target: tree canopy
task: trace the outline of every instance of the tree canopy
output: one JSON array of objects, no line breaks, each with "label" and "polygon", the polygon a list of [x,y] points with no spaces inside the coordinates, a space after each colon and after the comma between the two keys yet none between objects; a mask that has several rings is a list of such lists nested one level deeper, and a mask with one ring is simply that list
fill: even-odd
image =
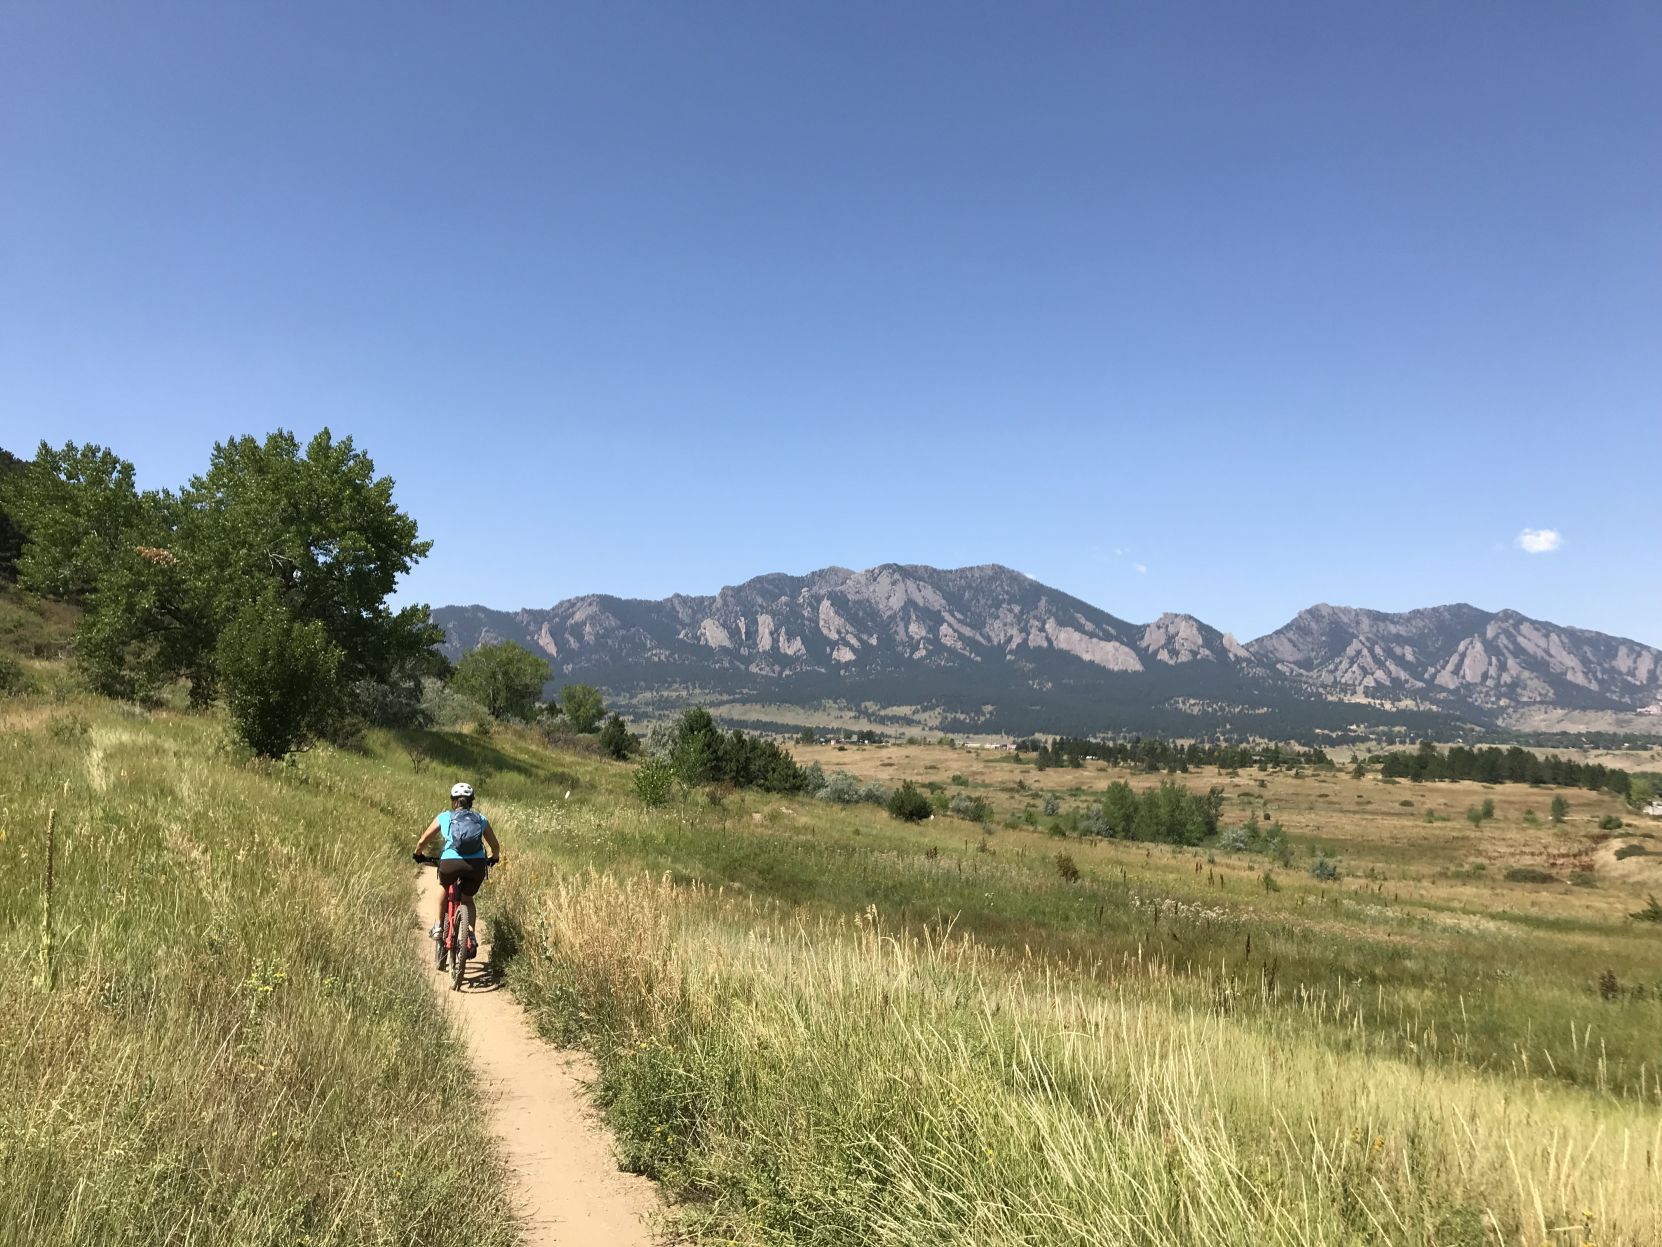
[{"label": "tree canopy", "polygon": [[479,702],[492,717],[528,720],[532,717],[550,671],[549,663],[513,642],[504,641],[475,648],[458,661],[451,683],[456,689]]},{"label": "tree canopy", "polygon": [[[195,703],[211,701],[227,680],[241,683],[230,697],[238,727],[254,722],[234,709],[274,694],[247,686],[257,667],[248,655],[274,651],[284,636],[303,643],[309,707],[295,744],[323,730],[318,715],[349,709],[355,688],[410,682],[439,662],[431,647],[442,637],[422,604],[393,610],[385,602],[399,578],[429,551],[413,520],[392,503],[393,480],[376,476],[371,458],[325,428],[304,445],[282,429],[263,440],[241,437],[213,446],[208,468],[178,492],[137,490],[132,465],[100,445],[41,446],[16,491],[15,518],[27,538],[17,565],[24,588],[80,603],[85,608],[76,643],[77,658],[98,690],[115,695],[146,695],[172,679],[188,678]],[[261,728],[249,743],[263,752],[280,751],[277,732]],[[284,676],[282,688],[300,686]]]}]

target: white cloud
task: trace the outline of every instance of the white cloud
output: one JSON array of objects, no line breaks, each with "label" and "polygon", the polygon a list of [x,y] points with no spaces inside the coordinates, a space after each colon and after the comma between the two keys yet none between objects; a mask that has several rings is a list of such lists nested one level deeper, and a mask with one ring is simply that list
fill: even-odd
[{"label": "white cloud", "polygon": [[1140,563],[1135,563],[1133,566],[1135,571],[1139,574],[1146,574],[1148,570],[1147,565]]},{"label": "white cloud", "polygon": [[1563,538],[1557,530],[1524,528],[1515,539],[1515,545],[1528,554],[1541,554],[1558,550],[1563,545]]}]

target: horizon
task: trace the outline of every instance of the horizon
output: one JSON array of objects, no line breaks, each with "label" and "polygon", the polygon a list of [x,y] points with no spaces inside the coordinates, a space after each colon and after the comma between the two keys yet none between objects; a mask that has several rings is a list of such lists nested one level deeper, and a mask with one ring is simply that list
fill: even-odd
[{"label": "horizon", "polygon": [[27,456],[38,440],[100,442],[133,462],[144,487],[178,487],[226,436],[329,427],[368,451],[435,548],[398,587],[397,602],[554,601],[593,592],[657,601],[689,584],[740,584],[762,566],[1003,563],[1129,620],[1172,610],[1261,637],[1318,599],[1395,612],[1461,600],[1662,646],[1662,585],[1648,574],[1661,535],[1644,474],[1662,443],[1662,161],[1662,11],[1654,6],[1340,9],[1303,3],[1247,12],[1205,3],[1109,12],[1057,2],[1014,10],[854,5],[805,12],[739,2],[712,12],[583,4],[486,14],[374,4],[337,11],[232,9],[195,0],[143,13],[69,2],[0,9],[0,257],[11,297],[0,304],[0,445]]}]

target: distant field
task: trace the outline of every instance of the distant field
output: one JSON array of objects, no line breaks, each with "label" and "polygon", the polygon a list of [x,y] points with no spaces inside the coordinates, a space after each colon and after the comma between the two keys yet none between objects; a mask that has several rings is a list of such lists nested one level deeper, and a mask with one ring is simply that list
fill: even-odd
[{"label": "distant field", "polygon": [[[594,1045],[605,1069],[601,1089],[633,1163],[693,1198],[688,1218],[723,1241],[945,1243],[1649,1244],[1662,1240],[1662,1099],[1655,1038],[1662,1029],[1662,929],[1626,918],[1662,882],[1662,843],[1648,826],[1598,831],[1616,800],[1572,789],[1566,825],[1545,825],[1550,790],[1356,781],[1341,773],[1187,774],[1182,783],[1224,786],[1226,825],[1256,815],[1288,829],[1289,858],[1055,836],[1048,831],[1121,777],[1143,788],[1166,777],[1018,766],[1006,755],[931,746],[813,747],[798,757],[892,784],[906,777],[991,801],[990,829],[948,816],[905,827],[878,810],[738,793],[646,812],[627,794],[627,766],[574,759],[571,802],[510,804],[503,816],[529,850],[501,888],[515,985],[554,1034]],[[1507,870],[1544,871],[1561,883],[1510,882]],[[1463,812],[1493,799],[1494,817],[1473,829]],[[1311,877],[1318,853],[1335,863],[1336,882]]]}]

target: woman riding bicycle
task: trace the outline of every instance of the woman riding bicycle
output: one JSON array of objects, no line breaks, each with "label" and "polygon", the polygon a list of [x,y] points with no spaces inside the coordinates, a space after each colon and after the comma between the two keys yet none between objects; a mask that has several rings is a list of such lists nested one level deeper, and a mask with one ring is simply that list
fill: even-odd
[{"label": "woman riding bicycle", "polygon": [[[437,866],[440,883],[437,920],[430,934],[436,940],[442,935],[448,884],[454,879],[462,895],[470,931],[478,930],[475,895],[486,879],[489,867],[499,864],[501,849],[495,833],[483,815],[473,813],[474,790],[468,783],[460,782],[452,786],[450,809],[437,814],[417,841],[413,856],[419,860],[428,844],[436,837],[442,837],[444,844]],[[461,810],[469,813],[457,818]]]}]

